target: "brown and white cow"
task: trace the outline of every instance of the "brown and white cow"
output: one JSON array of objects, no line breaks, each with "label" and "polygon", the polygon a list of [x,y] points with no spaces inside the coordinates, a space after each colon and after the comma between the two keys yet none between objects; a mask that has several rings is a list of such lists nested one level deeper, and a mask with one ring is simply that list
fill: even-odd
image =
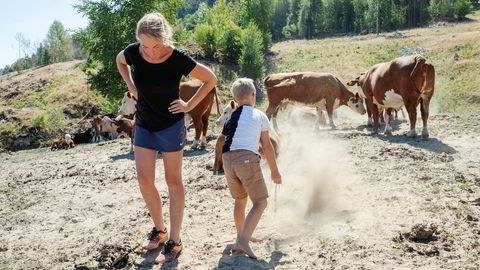
[{"label": "brown and white cow", "polygon": [[[216,92],[216,88],[214,88],[196,107],[186,114],[185,121],[187,130],[189,126],[189,118],[193,119],[193,124],[195,128],[195,138],[192,147],[197,148],[198,146],[205,147],[207,143],[206,136],[207,138],[208,123],[208,119],[212,110],[214,98],[216,101],[217,109],[217,113],[219,113],[219,101]],[[179,95],[182,100],[187,101],[195,94],[203,83],[198,80],[192,80],[190,81],[180,83],[179,90]],[[126,92],[123,99],[119,112],[120,115],[133,115],[136,111],[136,99],[128,92]]]},{"label": "brown and white cow", "polygon": [[51,147],[51,151],[61,149],[67,149],[75,147],[75,145],[70,134],[65,134],[64,138],[58,139],[59,140],[54,140]]},{"label": "brown and white cow", "polygon": [[[391,61],[374,65],[370,70],[348,83],[350,85],[359,85],[363,94],[366,98],[367,106],[372,109],[374,132],[378,131],[379,125],[379,110],[386,108],[401,109],[404,105],[409,115],[410,125],[410,130],[407,136],[416,138],[417,134],[415,129],[417,113],[416,109],[419,103],[423,122],[422,137],[427,138],[429,137],[427,122],[429,114],[429,103],[434,93],[435,73],[434,66],[426,62],[425,57],[418,55],[412,55],[396,58]],[[391,127],[388,119],[385,119],[386,124],[385,129],[386,134],[391,133]],[[384,117],[389,118],[388,113]]]},{"label": "brown and white cow", "polygon": [[[213,170],[214,174],[218,173],[218,172],[223,170],[223,165],[222,154],[223,148],[225,141],[225,135],[220,134],[217,139],[215,147],[215,155],[214,159]],[[232,113],[236,110],[238,106],[235,101],[231,100],[224,108],[223,114],[217,119],[216,124],[222,127],[231,117]],[[269,133],[270,139],[272,143],[274,150],[276,156],[278,156],[279,150],[279,137],[275,131],[270,128]],[[263,151],[260,145],[259,152],[263,157]]]},{"label": "brown and white cow", "polygon": [[96,136],[100,136],[106,132],[111,138],[116,138],[122,136],[132,138],[133,130],[133,120],[121,117],[122,116],[112,119],[105,115],[102,119],[100,116],[95,116],[93,120],[93,126],[95,131],[98,135]]},{"label": "brown and white cow", "polygon": [[273,117],[272,121],[277,131],[276,115],[280,106],[286,102],[298,103],[317,108],[318,120],[315,128],[318,128],[320,120],[322,117],[322,111],[326,111],[329,119],[330,127],[335,128],[333,121],[333,113],[335,109],[342,105],[346,105],[354,111],[361,114],[365,114],[366,112],[363,101],[358,94],[351,93],[344,84],[336,77],[329,73],[301,72],[293,73],[281,73],[268,75],[264,80],[264,83],[269,103],[266,113],[269,119]]}]

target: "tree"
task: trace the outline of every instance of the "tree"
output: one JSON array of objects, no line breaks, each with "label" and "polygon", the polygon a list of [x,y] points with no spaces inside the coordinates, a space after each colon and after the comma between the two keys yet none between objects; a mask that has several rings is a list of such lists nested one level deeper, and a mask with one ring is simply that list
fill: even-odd
[{"label": "tree", "polygon": [[290,3],[290,13],[287,20],[287,25],[283,28],[282,32],[285,37],[290,38],[296,38],[298,35],[298,25],[300,13],[301,8],[302,0],[291,0]]},{"label": "tree", "polygon": [[254,23],[251,23],[244,31],[242,43],[243,43],[243,49],[242,54],[240,59],[241,71],[243,75],[250,78],[254,80],[261,78],[263,75],[264,69],[263,64],[264,66],[262,35],[261,31],[258,29]]},{"label": "tree", "polygon": [[241,26],[246,27],[252,22],[258,27],[262,34],[263,44],[263,52],[265,52],[270,48],[271,44],[271,35],[269,31],[270,18],[271,18],[273,10],[273,0],[241,0],[241,14],[240,18],[242,18],[241,22]]},{"label": "tree", "polygon": [[53,63],[67,61],[69,58],[69,39],[62,23],[56,20],[55,20],[50,27],[48,31],[45,43],[48,49],[52,64]]},{"label": "tree", "polygon": [[272,34],[272,39],[276,41],[281,39],[284,37],[282,29],[287,25],[288,15],[290,11],[289,8],[289,1],[287,0],[276,0],[274,4],[273,12],[270,24],[270,31]]},{"label": "tree", "polygon": [[116,68],[116,55],[130,43],[135,42],[135,35],[136,25],[139,19],[146,13],[156,11],[160,11],[173,26],[176,22],[176,10],[183,5],[183,0],[99,0],[97,1],[85,0],[74,7],[89,19],[89,24],[86,29],[80,31],[75,34],[74,39],[81,44],[88,54],[88,61],[90,68],[94,68],[98,71],[88,80],[93,87],[106,94],[120,97],[125,90],[125,86]]}]

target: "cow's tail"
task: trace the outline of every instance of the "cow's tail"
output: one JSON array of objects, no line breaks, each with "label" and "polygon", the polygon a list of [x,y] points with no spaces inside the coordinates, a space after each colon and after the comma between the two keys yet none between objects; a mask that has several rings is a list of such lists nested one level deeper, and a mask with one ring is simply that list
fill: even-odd
[{"label": "cow's tail", "polygon": [[435,77],[435,69],[433,65],[427,63],[426,65],[425,63],[425,70],[423,83],[421,91],[421,98],[426,99],[424,98],[428,98],[432,96],[434,91]]},{"label": "cow's tail", "polygon": [[219,116],[221,116],[220,106],[219,105],[219,101],[217,93],[216,88],[213,89],[214,93],[216,102],[217,114]]},{"label": "cow's tail", "polygon": [[425,63],[426,61],[426,59],[422,56],[419,55],[415,57],[415,65],[410,75],[410,78],[413,79],[417,73]]}]

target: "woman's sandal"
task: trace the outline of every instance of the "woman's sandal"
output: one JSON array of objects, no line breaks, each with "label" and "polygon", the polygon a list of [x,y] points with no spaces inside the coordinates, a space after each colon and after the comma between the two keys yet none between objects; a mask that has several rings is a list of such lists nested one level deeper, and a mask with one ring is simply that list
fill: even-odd
[{"label": "woman's sandal", "polygon": [[177,243],[176,242],[172,240],[168,240],[165,244],[162,253],[165,257],[165,262],[168,262],[177,259],[180,255],[183,249],[182,243],[181,240]]}]

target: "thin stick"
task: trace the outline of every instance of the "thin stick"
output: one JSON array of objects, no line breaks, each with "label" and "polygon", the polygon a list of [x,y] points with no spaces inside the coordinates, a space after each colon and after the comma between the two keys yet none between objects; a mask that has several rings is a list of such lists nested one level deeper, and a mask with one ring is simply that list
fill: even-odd
[{"label": "thin stick", "polygon": [[274,198],[274,213],[276,213],[277,209],[277,189],[278,185],[276,184],[275,183]]}]

